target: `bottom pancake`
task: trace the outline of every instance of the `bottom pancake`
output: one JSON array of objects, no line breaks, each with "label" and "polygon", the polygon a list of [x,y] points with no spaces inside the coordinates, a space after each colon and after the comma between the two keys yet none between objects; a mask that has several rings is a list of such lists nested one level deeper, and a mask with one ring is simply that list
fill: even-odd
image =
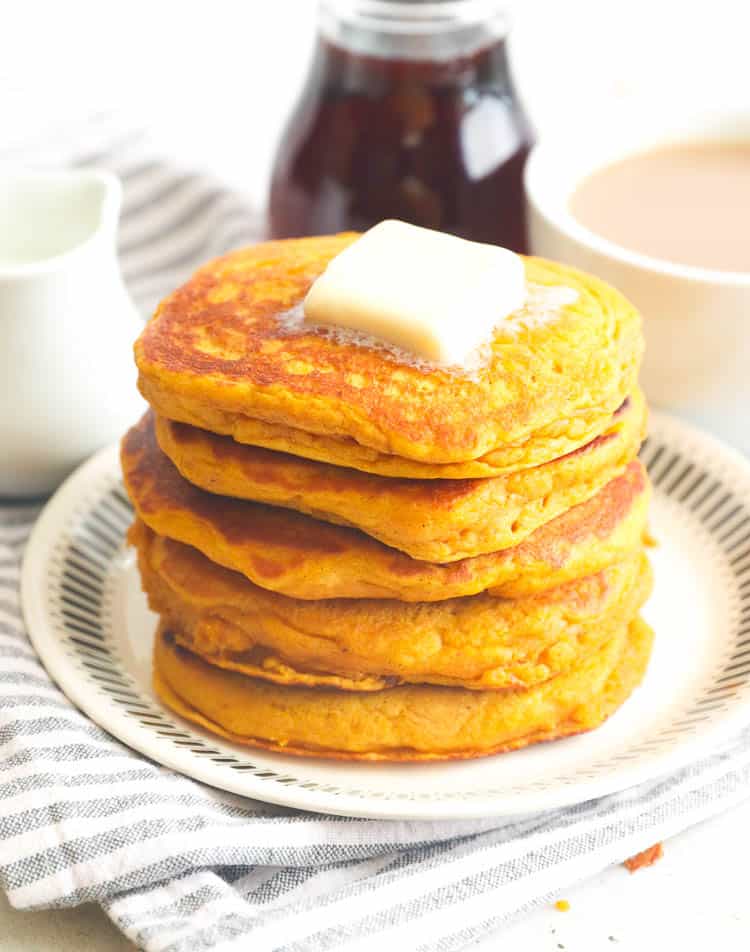
[{"label": "bottom pancake", "polygon": [[593,729],[603,723],[628,697],[645,674],[653,638],[651,629],[638,618],[573,670],[527,690],[498,693],[419,685],[401,686],[371,693],[356,693],[324,688],[282,687],[213,666],[178,645],[163,627],[156,637],[154,661],[154,687],[161,700],[180,715],[221,736],[240,744],[303,756],[378,761],[423,761],[472,758],[503,752]]}]

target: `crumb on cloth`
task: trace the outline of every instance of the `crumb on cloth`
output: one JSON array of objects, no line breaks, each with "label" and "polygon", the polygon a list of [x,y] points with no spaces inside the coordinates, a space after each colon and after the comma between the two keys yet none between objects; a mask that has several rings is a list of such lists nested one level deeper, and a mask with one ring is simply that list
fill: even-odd
[{"label": "crumb on cloth", "polygon": [[622,864],[632,873],[642,868],[651,866],[663,857],[663,844],[659,842],[627,859]]}]

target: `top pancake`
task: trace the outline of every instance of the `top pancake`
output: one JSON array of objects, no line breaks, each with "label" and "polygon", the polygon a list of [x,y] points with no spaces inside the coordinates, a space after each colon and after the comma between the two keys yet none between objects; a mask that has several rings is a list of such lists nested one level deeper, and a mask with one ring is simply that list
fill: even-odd
[{"label": "top pancake", "polygon": [[473,377],[414,364],[383,347],[361,344],[287,318],[331,258],[357,238],[352,234],[262,244],[230,254],[207,265],[162,303],[135,346],[141,391],[159,414],[249,443],[385,475],[430,478],[488,476],[544,463],[589,442],[607,427],[612,414],[634,387],[642,349],[640,318],[623,296],[593,277],[540,259],[525,259],[530,287],[565,288],[575,291],[577,299],[543,318],[521,311],[497,328],[487,361]]}]

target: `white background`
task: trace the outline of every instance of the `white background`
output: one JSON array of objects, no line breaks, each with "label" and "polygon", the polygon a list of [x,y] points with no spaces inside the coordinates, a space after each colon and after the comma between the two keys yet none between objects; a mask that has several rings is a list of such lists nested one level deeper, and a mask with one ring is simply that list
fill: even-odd
[{"label": "white background", "polygon": [[[314,25],[314,0],[224,0],[131,2],[49,2],[0,0],[0,147],[43,133],[69,116],[80,116],[94,109],[124,108],[138,124],[147,124],[162,145],[183,162],[216,172],[263,206],[273,146],[304,76]],[[636,110],[696,100],[750,104],[750,5],[743,0],[566,0],[517,0],[513,58],[521,94],[539,131],[562,126],[574,136],[577,123],[592,122],[616,109]],[[671,947],[682,950],[713,948],[726,952],[750,949],[750,917],[747,912],[745,862],[750,842],[750,805],[668,843],[664,861],[631,877],[621,867],[604,872],[596,881],[565,893],[573,908],[564,914],[547,904],[481,945],[483,950],[597,952],[649,952]],[[0,900],[0,950],[77,952],[86,945],[99,951],[127,947],[96,909],[44,914],[11,913]]]},{"label": "white background", "polygon": [[[272,151],[280,129],[303,79],[313,35],[315,0],[157,0],[116,3],[106,0],[0,0],[0,143],[45,127],[63,115],[122,105],[140,122],[148,123],[165,144],[185,160],[220,171],[231,182],[263,201]],[[531,114],[541,131],[557,125],[573,129],[579,121],[593,121],[613,108],[649,108],[655,99],[677,102],[701,98],[750,102],[750,3],[738,0],[515,0],[514,64],[520,89]]]}]

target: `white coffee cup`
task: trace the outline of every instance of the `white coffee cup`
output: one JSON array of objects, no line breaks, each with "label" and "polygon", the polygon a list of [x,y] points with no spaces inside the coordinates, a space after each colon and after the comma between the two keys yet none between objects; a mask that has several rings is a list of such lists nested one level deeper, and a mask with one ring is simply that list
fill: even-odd
[{"label": "white coffee cup", "polygon": [[[647,346],[641,379],[651,404],[676,410],[750,454],[750,274],[712,270],[670,263],[623,248],[582,226],[569,211],[570,199],[578,184],[595,170],[624,157],[662,145],[710,140],[750,141],[750,112],[722,110],[678,115],[665,119],[665,112],[637,112],[593,124],[584,132],[556,132],[544,138],[532,151],[524,174],[531,253],[575,266],[600,277],[620,290],[642,312]],[[750,242],[750,212],[748,208],[748,238]]]}]

